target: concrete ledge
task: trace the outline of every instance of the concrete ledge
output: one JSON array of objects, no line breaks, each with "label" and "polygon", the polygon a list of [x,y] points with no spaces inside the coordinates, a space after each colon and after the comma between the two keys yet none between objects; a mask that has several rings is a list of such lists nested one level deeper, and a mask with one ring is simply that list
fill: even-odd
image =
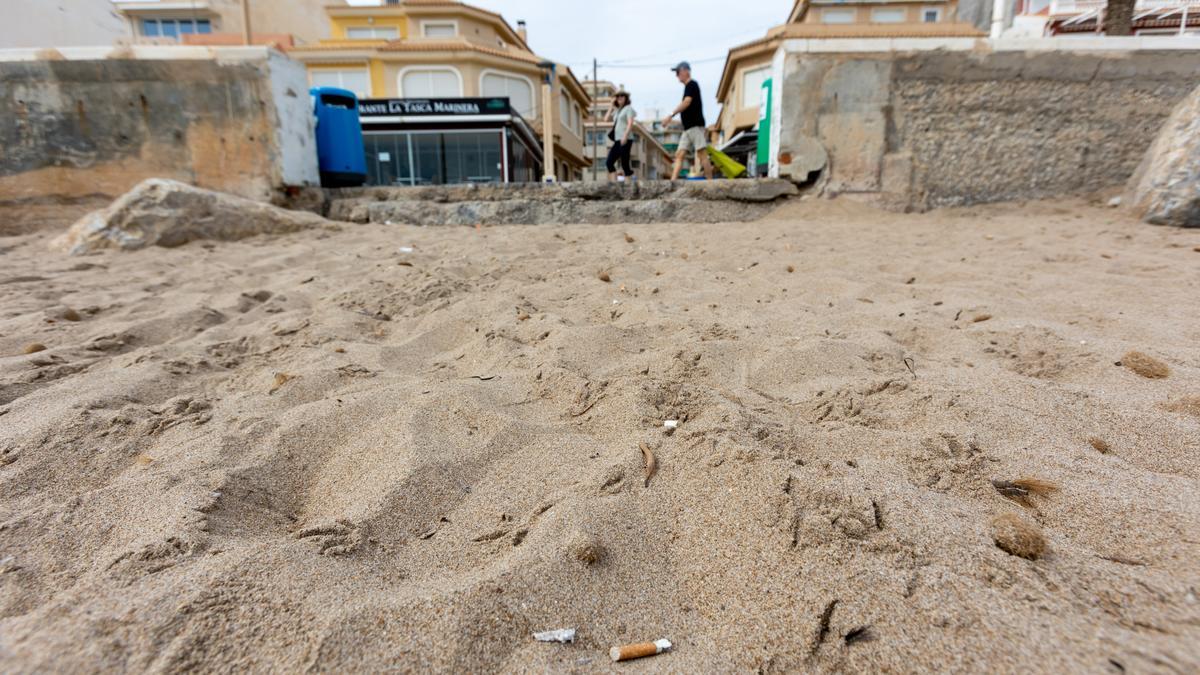
[{"label": "concrete ledge", "polygon": [[[776,179],[748,180],[684,181],[643,181],[627,183],[578,183],[551,185],[531,184],[409,187],[377,187],[326,191],[321,211],[333,220],[417,225],[582,224],[682,222],[712,223],[750,221],[767,215],[776,200],[799,194],[799,189],[789,181]],[[305,195],[293,208],[313,208],[312,195]]]},{"label": "concrete ledge", "polygon": [[545,185],[535,183],[405,187],[377,187],[327,190],[329,201],[354,200],[408,202],[417,201],[442,203],[523,200],[539,202],[584,201],[623,201],[676,200],[729,201],[747,203],[762,203],[800,194],[798,188],[789,181],[780,179],[756,179],[750,180],[678,181],[649,181],[576,183]]}]

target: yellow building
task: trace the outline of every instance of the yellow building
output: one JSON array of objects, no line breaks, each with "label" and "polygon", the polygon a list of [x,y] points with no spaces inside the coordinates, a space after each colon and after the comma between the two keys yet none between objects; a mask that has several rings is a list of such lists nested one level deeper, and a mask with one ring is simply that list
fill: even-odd
[{"label": "yellow building", "polygon": [[957,37],[985,37],[984,33],[971,24],[959,21],[957,16],[958,0],[796,0],[785,24],[770,29],[765,37],[733,48],[729,52],[716,96],[722,107],[717,123],[717,145],[736,142],[738,135],[754,130],[758,122],[763,81],[770,77],[772,59],[781,42],[788,39],[934,38]]},{"label": "yellow building", "polygon": [[[345,88],[365,99],[507,98],[520,118],[518,128],[527,123],[540,139],[544,122],[551,123],[555,142],[555,174],[559,180],[581,180],[584,168],[592,164],[583,151],[584,119],[590,98],[568,67],[557,63],[551,89],[551,119],[543,120],[542,81],[550,62],[531,51],[522,21],[516,30],[498,13],[450,0],[406,0],[400,3],[377,6],[331,6],[324,9],[329,22],[330,38],[289,49],[290,56],[306,64],[313,85]],[[391,151],[380,151],[380,156],[394,157]],[[402,173],[406,168],[397,165],[393,169]]]}]

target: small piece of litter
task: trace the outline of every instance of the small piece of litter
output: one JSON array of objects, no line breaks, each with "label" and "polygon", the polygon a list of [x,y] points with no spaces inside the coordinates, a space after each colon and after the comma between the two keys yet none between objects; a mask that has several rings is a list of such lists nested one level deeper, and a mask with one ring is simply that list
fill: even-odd
[{"label": "small piece of litter", "polygon": [[644,487],[649,487],[650,481],[654,474],[657,468],[657,461],[650,447],[643,441],[639,446],[643,454],[645,469],[645,474]]},{"label": "small piece of litter", "polygon": [[663,424],[664,428],[673,430],[678,428],[679,424],[679,420],[665,420]]},{"label": "small piece of litter", "polygon": [[533,636],[535,640],[543,642],[574,643],[576,629],[558,629],[549,631],[534,633]]},{"label": "small piece of litter", "polygon": [[1118,196],[1109,200],[1107,204],[1111,208],[1119,207],[1122,203],[1122,197]]},{"label": "small piece of litter", "polygon": [[617,647],[610,648],[610,657],[615,662],[631,660],[659,654],[672,648],[672,643],[666,639],[661,639],[654,642],[649,642],[633,644]]},{"label": "small piece of litter", "polygon": [[404,253],[412,253],[414,252],[414,248],[410,246],[403,246],[399,248],[399,252]]},{"label": "small piece of litter", "polygon": [[276,373],[274,379],[272,386],[268,393],[272,394],[284,386],[288,382],[296,377],[286,373]]}]

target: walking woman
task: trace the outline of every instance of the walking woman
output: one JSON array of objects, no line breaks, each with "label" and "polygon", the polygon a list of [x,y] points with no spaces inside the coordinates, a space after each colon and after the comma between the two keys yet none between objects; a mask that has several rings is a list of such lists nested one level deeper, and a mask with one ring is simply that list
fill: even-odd
[{"label": "walking woman", "polygon": [[[631,105],[631,99],[628,92],[621,90],[614,95],[614,107],[609,109],[605,119],[613,122],[613,127],[608,137],[615,142],[608,154],[606,163],[610,180],[624,181],[628,177],[633,176],[631,162],[632,142],[631,138],[635,116],[635,112]],[[619,160],[622,169],[618,175],[617,166]]]}]

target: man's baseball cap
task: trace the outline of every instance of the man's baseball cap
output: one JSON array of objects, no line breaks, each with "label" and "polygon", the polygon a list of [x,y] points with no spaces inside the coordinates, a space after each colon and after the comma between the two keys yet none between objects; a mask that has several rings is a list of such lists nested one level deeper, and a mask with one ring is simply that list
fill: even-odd
[{"label": "man's baseball cap", "polygon": [[679,63],[670,70],[677,72],[685,69],[689,71],[691,70],[690,64],[686,61],[682,61]]}]

